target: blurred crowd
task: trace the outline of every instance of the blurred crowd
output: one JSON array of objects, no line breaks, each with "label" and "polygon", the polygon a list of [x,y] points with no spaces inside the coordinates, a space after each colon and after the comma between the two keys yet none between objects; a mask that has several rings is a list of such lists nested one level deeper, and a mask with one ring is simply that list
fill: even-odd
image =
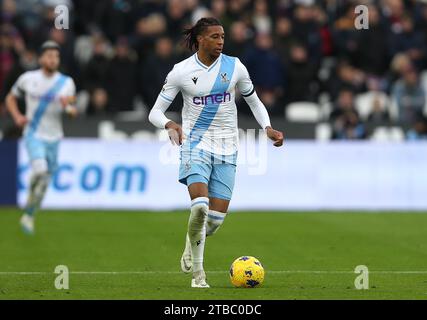
[{"label": "blurred crowd", "polygon": [[[224,53],[239,57],[247,67],[260,97],[273,117],[284,119],[286,107],[297,102],[313,103],[320,109],[321,121],[329,121],[334,139],[362,139],[367,137],[367,125],[388,123],[409,124],[411,128],[405,134],[408,139],[427,139],[426,102],[427,80],[427,0],[375,0],[369,1],[331,0],[133,0],[2,0],[0,35],[0,108],[4,116],[4,97],[21,72],[37,68],[37,51],[41,43],[47,39],[53,39],[61,45],[62,71],[74,78],[81,97],[84,112],[89,116],[135,110],[141,103],[149,108],[153,105],[166,76],[176,62],[188,57],[190,53],[183,46],[181,32],[203,16],[215,16],[222,22],[226,33]],[[70,10],[70,29],[62,30],[54,28],[55,6],[65,4]],[[360,3],[368,6],[369,29],[356,30],[354,22],[358,15],[354,9]],[[237,109],[242,113],[251,113],[240,98]],[[175,101],[170,110],[180,111],[180,101]]]}]

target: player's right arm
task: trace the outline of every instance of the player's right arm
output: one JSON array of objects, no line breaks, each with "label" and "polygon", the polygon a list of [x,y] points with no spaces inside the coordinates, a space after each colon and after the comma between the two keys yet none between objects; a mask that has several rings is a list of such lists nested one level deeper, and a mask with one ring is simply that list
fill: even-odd
[{"label": "player's right arm", "polygon": [[20,111],[18,105],[18,98],[23,98],[25,91],[25,84],[26,78],[24,73],[18,79],[13,86],[11,90],[7,96],[5,101],[7,109],[11,115],[16,125],[21,128],[25,126],[28,120]]},{"label": "player's right arm", "polygon": [[167,110],[180,90],[179,83],[179,76],[176,66],[169,73],[153,107],[150,112],[148,119],[154,125],[159,128],[168,130],[169,137],[173,144],[181,145],[183,138],[183,132],[181,126],[175,122],[167,118],[165,115],[166,110]]}]

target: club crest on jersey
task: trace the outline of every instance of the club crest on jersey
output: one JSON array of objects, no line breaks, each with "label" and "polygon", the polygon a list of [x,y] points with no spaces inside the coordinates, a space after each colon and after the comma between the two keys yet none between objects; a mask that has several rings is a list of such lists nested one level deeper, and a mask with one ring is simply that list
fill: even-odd
[{"label": "club crest on jersey", "polygon": [[192,80],[195,85],[196,85],[198,78],[199,77],[193,77]]},{"label": "club crest on jersey", "polygon": [[227,74],[226,72],[224,73],[219,74],[221,75],[221,82],[226,83],[231,81],[227,78]]}]

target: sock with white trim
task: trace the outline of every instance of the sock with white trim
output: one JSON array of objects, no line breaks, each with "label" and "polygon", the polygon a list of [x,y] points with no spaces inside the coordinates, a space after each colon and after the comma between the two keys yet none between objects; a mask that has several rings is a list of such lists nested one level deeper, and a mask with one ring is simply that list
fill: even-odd
[{"label": "sock with white trim", "polygon": [[198,271],[203,270],[203,259],[205,242],[206,234],[206,221],[209,208],[209,199],[206,197],[199,197],[191,200],[191,212],[190,217],[188,223],[188,235],[190,240],[191,246],[192,257],[193,267],[193,273]]},{"label": "sock with white trim", "polygon": [[222,212],[211,210],[209,210],[206,223],[206,236],[210,236],[213,235],[217,231],[224,221],[226,215],[227,214]]},{"label": "sock with white trim", "polygon": [[27,203],[24,210],[25,213],[31,216],[34,216],[36,210],[39,208],[44,197],[50,181],[50,174],[46,173],[40,174],[33,174],[31,178],[30,184],[30,188]]}]

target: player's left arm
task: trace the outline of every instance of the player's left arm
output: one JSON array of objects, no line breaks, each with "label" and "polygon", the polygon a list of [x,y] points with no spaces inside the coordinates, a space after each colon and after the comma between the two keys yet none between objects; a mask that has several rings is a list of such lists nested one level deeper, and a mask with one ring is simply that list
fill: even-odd
[{"label": "player's left arm", "polygon": [[237,58],[237,65],[238,77],[237,86],[243,97],[250,108],[260,126],[265,130],[268,137],[270,139],[274,142],[274,146],[278,147],[283,145],[284,136],[282,132],[272,128],[269,116],[265,106],[259,98],[256,92],[253,84],[251,80],[248,72],[245,66]]},{"label": "player's left arm", "polygon": [[74,82],[70,77],[66,95],[60,97],[60,101],[62,106],[64,110],[69,116],[73,118],[77,117],[78,113],[78,110],[76,106],[76,90]]}]

